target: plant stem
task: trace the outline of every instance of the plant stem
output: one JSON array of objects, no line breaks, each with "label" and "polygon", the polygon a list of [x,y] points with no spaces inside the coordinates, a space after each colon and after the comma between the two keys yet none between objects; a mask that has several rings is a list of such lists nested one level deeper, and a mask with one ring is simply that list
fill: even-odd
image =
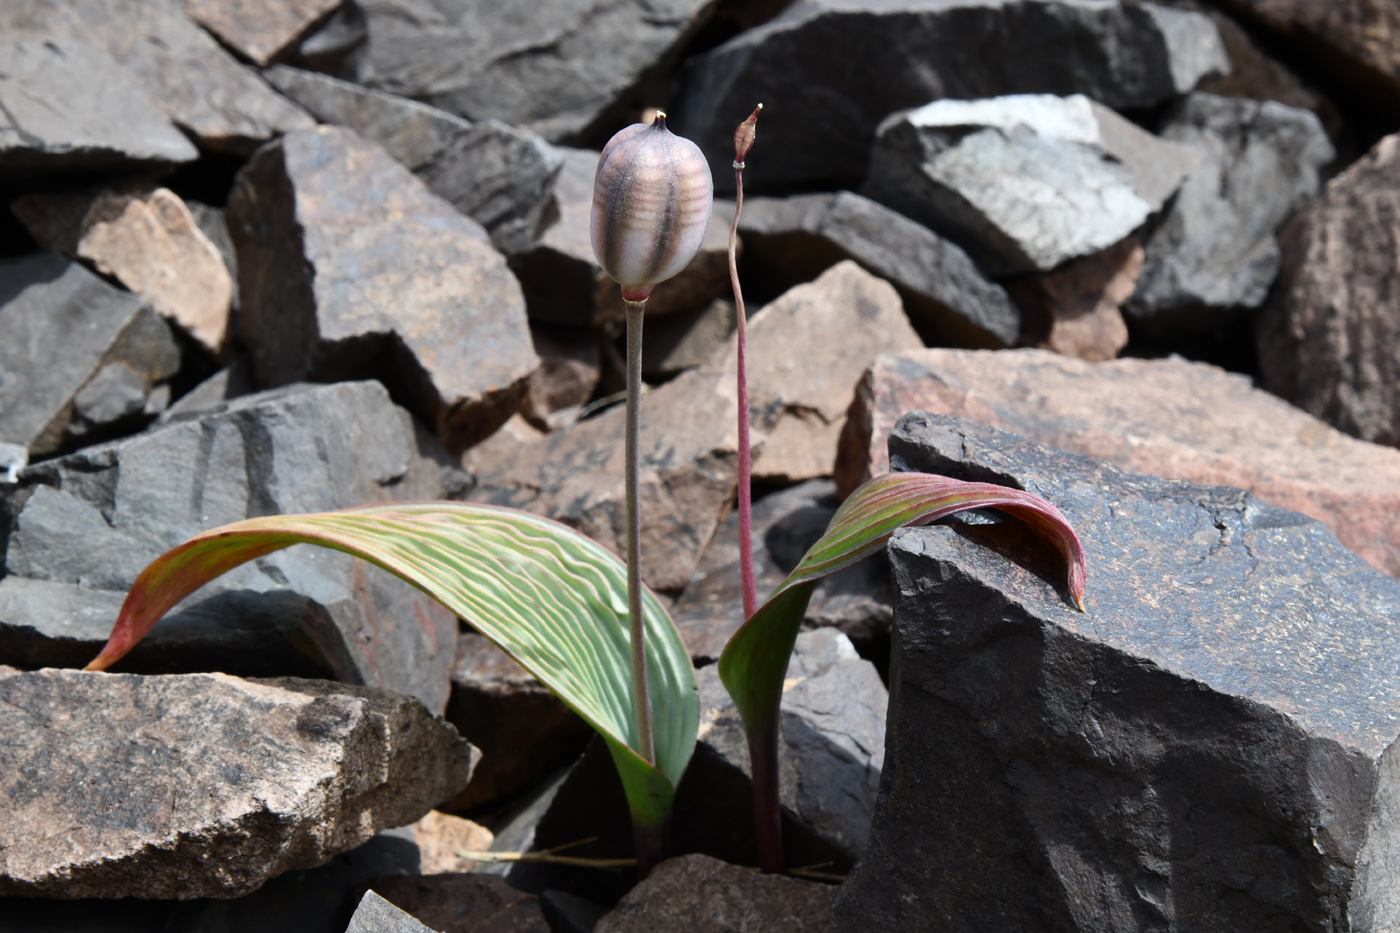
[{"label": "plant stem", "polygon": [[752,775],[756,834],[761,872],[781,875],[786,871],[784,858],[779,787],[778,742],[775,717],[773,728],[750,728],[748,738]]},{"label": "plant stem", "polygon": [[736,300],[737,350],[738,456],[738,509],[741,587],[744,619],[748,619],[757,610],[757,598],[752,535],[751,451],[748,395],[746,365],[746,312],[737,270],[736,251],[737,228],[743,201],[742,162],[735,161],[736,193],[735,211],[729,236],[728,255],[731,280]]},{"label": "plant stem", "polygon": [[626,301],[626,379],[627,387],[625,439],[626,557],[628,587],[629,629],[632,663],[633,700],[639,755],[650,764],[655,764],[654,745],[648,683],[640,566],[640,512],[638,474],[640,439],[640,407],[643,321],[646,298],[639,301]]}]

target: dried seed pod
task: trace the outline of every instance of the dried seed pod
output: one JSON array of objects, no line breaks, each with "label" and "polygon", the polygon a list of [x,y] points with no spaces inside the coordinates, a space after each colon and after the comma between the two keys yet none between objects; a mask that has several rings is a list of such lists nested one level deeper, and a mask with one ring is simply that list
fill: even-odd
[{"label": "dried seed pod", "polygon": [[665,113],[659,113],[652,124],[634,124],[616,133],[604,148],[596,174],[590,232],[595,255],[603,269],[622,286],[624,299],[631,301],[645,300],[654,285],[682,272],[698,250],[710,219],[714,188],[708,163],[695,143],[672,134],[665,126]]}]

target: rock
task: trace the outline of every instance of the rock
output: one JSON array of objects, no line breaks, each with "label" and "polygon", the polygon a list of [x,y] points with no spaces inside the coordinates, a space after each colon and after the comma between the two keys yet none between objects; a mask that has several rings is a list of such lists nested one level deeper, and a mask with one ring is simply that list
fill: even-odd
[{"label": "rock", "polygon": [[463,633],[458,636],[458,649],[452,672],[452,690],[445,716],[483,752],[483,759],[473,775],[472,783],[450,802],[450,809],[465,810],[482,807],[522,790],[578,756],[592,734],[592,728],[507,655],[477,633]]},{"label": "rock", "polygon": [[1200,158],[1190,148],[1159,140],[1084,95],[1025,94],[977,101],[942,100],[890,117],[880,124],[864,193],[962,245],[987,275],[999,277],[1050,271],[1069,260],[1098,252],[1126,238],[1163,205]]},{"label": "rock", "polygon": [[1146,240],[1146,261],[1138,287],[1126,307],[1129,317],[1146,332],[1159,338],[1218,328],[1229,322],[1231,310],[1259,307],[1279,271],[1280,253],[1274,234],[1285,220],[1318,193],[1319,171],[1335,154],[1318,119],[1311,112],[1276,103],[1241,100],[1199,93],[1185,96],[1169,114],[1160,132],[1167,139],[1189,145],[1206,154],[1203,163],[1189,176],[1160,224]]},{"label": "rock", "polygon": [[657,4],[614,3],[604,7],[583,6],[564,0],[546,0],[532,6],[528,17],[508,7],[483,6],[463,0],[446,0],[434,8],[408,12],[393,0],[359,0],[369,20],[368,80],[377,88],[426,102],[470,119],[493,119],[534,130],[553,142],[601,144],[630,114],[657,100],[648,93],[662,72],[675,61],[716,5],[714,0],[671,0]]},{"label": "rock", "polygon": [[339,7],[345,0],[295,0],[289,3],[267,4],[251,4],[236,0],[181,0],[186,13],[226,45],[260,67],[265,67]]},{"label": "rock", "polygon": [[1205,484],[1239,486],[1274,504],[1306,514],[1326,524],[1348,548],[1391,575],[1400,577],[1400,535],[1386,518],[1400,505],[1400,452],[1350,438],[1216,367],[1175,358],[1088,364],[1028,349],[999,354],[927,350],[881,357],[863,383],[852,421],[867,424],[866,442],[849,433],[843,439],[841,489],[854,488],[862,471],[887,471],[886,440],[900,415],[915,409],[960,416],[1009,430],[1042,444],[1111,461],[1124,469]]},{"label": "rock", "polygon": [[1135,236],[1096,254],[1072,261],[1057,272],[1025,278],[1010,284],[1011,293],[1026,311],[1024,342],[1066,355],[1097,362],[1114,359],[1128,342],[1129,334],[1120,307],[1132,296],[1144,263],[1144,250]]},{"label": "rock", "polygon": [[[719,370],[704,368],[690,371],[643,396],[641,403],[640,486],[642,533],[642,579],[655,590],[675,590],[685,585],[734,497],[737,486],[737,414],[732,377]],[[469,461],[478,481],[472,500],[522,508],[566,523],[618,554],[624,551],[623,460],[624,407],[620,405],[533,442],[513,443],[472,451]],[[688,425],[691,429],[677,435],[673,425]]]},{"label": "rock", "polygon": [[[855,187],[865,178],[878,123],[892,112],[942,98],[981,98],[1023,93],[1084,94],[1114,109],[1147,108],[1190,90],[1204,75],[1229,69],[1220,37],[1207,17],[1150,4],[1084,3],[1073,0],[990,0],[972,5],[900,0],[894,2],[812,0],[792,6],[767,25],[746,32],[698,57],[688,72],[675,111],[677,132],[698,142],[714,169],[717,190],[728,192],[734,128],[756,101],[768,101],[759,142],[745,170],[745,186],[751,193]],[[823,100],[819,107],[781,107],[775,101]]]},{"label": "rock", "polygon": [[1400,319],[1396,312],[1394,262],[1400,231],[1393,220],[1400,203],[1395,191],[1400,172],[1400,138],[1399,134],[1383,139],[1362,159],[1327,184],[1321,196],[1287,225],[1280,237],[1282,260],[1280,277],[1254,322],[1261,378],[1266,388],[1345,432],[1376,443],[1400,445]]},{"label": "rock", "polygon": [[[560,148],[564,163],[554,188],[560,219],[545,231],[535,249],[512,257],[511,265],[523,285],[529,316],[535,321],[583,327],[623,321],[625,314],[620,288],[598,265],[591,246],[590,227],[594,178],[600,153],[590,150]],[[706,307],[716,298],[729,294],[730,284],[727,262],[728,231],[732,218],[733,205],[721,201],[716,204],[698,254],[682,272],[658,286],[647,302],[647,317],[698,310]]]},{"label": "rock", "polygon": [[[226,356],[234,283],[217,246],[203,233],[185,202],[165,187],[138,192],[107,192],[96,196],[31,194],[17,199],[10,207],[41,247],[89,262],[99,273],[111,277],[149,303],[154,310],[183,329],[214,357]],[[55,218],[80,217],[75,225],[53,223]]]},{"label": "rock", "polygon": [[372,890],[366,892],[350,921],[346,933],[439,933],[424,925],[411,915],[395,906]]},{"label": "rock", "polygon": [[422,103],[380,92],[321,74],[278,65],[265,73],[269,81],[323,122],[347,127],[384,147],[387,152],[424,180],[430,189],[488,229],[496,246],[508,255],[532,248],[554,215],[553,187],[562,163],[560,155],[536,135],[490,119],[474,123]]},{"label": "rock", "polygon": [[424,876],[396,876],[372,882],[372,891],[440,933],[550,933],[538,897],[512,888],[500,877],[474,873]]},{"label": "rock", "polygon": [[647,320],[644,329],[642,370],[645,379],[666,379],[710,362],[726,347],[737,326],[737,312],[734,301],[717,299],[708,306],[699,310],[667,315]]},{"label": "rock", "polygon": [[[670,611],[696,665],[715,663],[732,635],[744,621],[739,565],[738,512],[732,512],[715,533],[695,572]],[[786,577],[825,530],[841,501],[831,480],[814,479],[763,497],[754,503],[752,515],[753,547],[758,598],[763,601]],[[888,568],[882,556],[876,555],[819,581],[813,593],[804,620],[804,628],[828,626],[841,630],[866,654],[873,653],[888,636],[890,614]]]},{"label": "rock", "polygon": [[636,933],[666,929],[683,929],[697,933],[756,933],[760,931],[785,931],[815,933],[831,930],[831,888],[813,882],[761,874],[702,855],[689,855],[665,861],[599,922],[596,933]]},{"label": "rock", "polygon": [[[196,160],[198,151],[170,122],[138,83],[99,47],[77,39],[33,36],[0,40],[0,104],[6,116],[6,124],[0,127],[0,169],[11,175],[45,172],[157,170]],[[80,69],[69,62],[82,62]]]},{"label": "rock", "polygon": [[5,825],[0,894],[73,898],[94,897],[188,898],[245,894],[286,870],[312,867],[369,839],[377,830],[411,821],[465,784],[477,753],[444,721],[431,715],[417,700],[373,689],[296,679],[248,681],[218,673],[151,677],[51,670],[0,678],[3,766],[0,781],[12,809]]},{"label": "rock", "polygon": [[480,227],[433,193],[378,146],[348,130],[324,127],[287,135],[260,150],[236,178],[226,217],[237,249],[240,280],[240,329],[260,382],[271,387],[305,379],[333,381],[380,377],[395,395],[431,424],[448,448],[458,452],[490,434],[518,408],[528,377],[538,362],[531,347],[520,287]]},{"label": "rock", "polygon": [[433,810],[412,825],[414,839],[419,849],[422,875],[434,875],[467,872],[472,870],[478,863],[459,856],[458,851],[485,851],[491,847],[494,837],[490,830],[468,819]]},{"label": "rock", "polygon": [[[748,327],[748,375],[750,418],[753,426],[768,435],[764,449],[753,457],[753,477],[786,484],[831,474],[844,418],[860,375],[879,353],[922,347],[922,342],[909,324],[895,290],[847,260],[826,271],[813,283],[797,286],[754,316]],[[737,336],[723,352],[722,362],[731,379],[737,368]]]},{"label": "rock", "polygon": [[[234,400],[212,411],[177,419],[142,434],[28,467],[5,495],[6,522],[0,525],[0,662],[36,667],[86,665],[105,644],[125,593],[149,561],[201,531],[256,515],[322,511],[387,500],[439,498],[454,470],[448,457],[374,382],[275,390]],[[370,685],[417,697],[436,713],[445,707],[457,626],[454,615],[388,572],[327,549],[294,547],[248,563],[209,583],[159,623],[117,669],[145,673],[220,671],[248,674],[303,673]]]},{"label": "rock", "polygon": [[203,381],[162,412],[158,420],[162,424],[222,408],[226,402],[259,391],[249,362],[245,356],[241,358]]},{"label": "rock", "polygon": [[531,324],[530,329],[534,348],[541,361],[539,367],[529,379],[521,412],[529,422],[544,431],[567,426],[577,420],[578,411],[592,396],[598,384],[600,373],[599,354],[594,335],[589,331],[552,325]]},{"label": "rock", "polygon": [[[0,342],[0,441],[27,449],[30,458],[47,456],[86,440],[97,440],[110,431],[132,426],[129,416],[134,405],[141,413],[156,387],[176,374],[180,365],[180,351],[166,323],[136,296],[113,287],[80,266],[50,253],[0,261],[0,330],[7,338]],[[103,409],[103,386],[120,390],[125,400]],[[101,418],[105,409],[116,415],[109,421],[87,419]],[[75,400],[83,394],[88,404],[77,410]]]},{"label": "rock", "polygon": [[889,548],[896,579],[895,638],[887,757],[870,845],[834,901],[835,928],[844,930],[945,928],[1014,930],[1139,928],[1384,930],[1400,921],[1395,861],[1396,740],[1400,727],[1400,642],[1392,620],[1400,585],[1345,550],[1321,524],[1238,491],[1125,473],[1105,463],[1050,450],[972,422],[915,412],[891,437],[891,455],[909,468],[1016,484],[1055,502],[1079,533],[1088,557],[1087,614],[1075,611],[1063,589],[1063,564],[1024,543],[1008,524],[929,527],[897,531]]},{"label": "rock", "polygon": [[997,348],[1014,345],[1020,329],[1020,312],[1000,286],[986,280],[961,248],[887,207],[856,194],[845,192],[799,195],[783,199],[758,197],[746,200],[738,228],[744,238],[746,258],[744,284],[755,295],[776,296],[796,284],[814,279],[823,271],[843,259],[852,259],[870,272],[894,285],[916,330],[929,344]]},{"label": "rock", "polygon": [[541,906],[551,929],[557,933],[594,933],[598,921],[608,912],[606,908],[580,897],[556,890],[547,890],[540,896]]},{"label": "rock", "polygon": [[71,37],[102,47],[147,94],[167,117],[204,149],[244,155],[274,136],[313,125],[310,116],[269,88],[256,73],[238,63],[227,51],[186,16],[173,0],[28,0],[0,8],[0,29],[7,33],[28,32]]}]

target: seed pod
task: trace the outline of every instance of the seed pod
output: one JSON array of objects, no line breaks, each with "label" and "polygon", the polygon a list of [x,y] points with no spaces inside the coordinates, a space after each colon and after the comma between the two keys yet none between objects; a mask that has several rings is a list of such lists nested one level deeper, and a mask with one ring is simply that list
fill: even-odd
[{"label": "seed pod", "polygon": [[713,185],[708,163],[695,143],[672,134],[665,126],[665,113],[659,113],[652,124],[634,124],[616,133],[604,148],[596,174],[591,221],[591,236],[594,253],[603,269],[622,286],[624,299],[631,301],[645,300],[654,285],[672,277],[685,268],[698,250],[709,222],[712,207]]}]

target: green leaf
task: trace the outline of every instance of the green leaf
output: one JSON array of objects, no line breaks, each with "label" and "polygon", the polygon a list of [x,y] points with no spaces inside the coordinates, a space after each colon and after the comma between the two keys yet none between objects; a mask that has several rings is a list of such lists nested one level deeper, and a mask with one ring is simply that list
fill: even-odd
[{"label": "green leaf", "polygon": [[656,759],[655,766],[640,758],[632,705],[625,564],[598,544],[560,523],[513,509],[454,501],[369,506],[328,513],[255,518],[211,530],[169,551],[144,570],[129,593],[106,647],[87,669],[104,670],[133,648],[165,612],[205,583],[243,563],[297,543],[309,543],[345,552],[380,566],[427,593],[499,646],[601,733],[611,749],[638,825],[659,826],[669,812],[672,796],[693,752],[698,726],[698,702],[693,668],[677,628],[649,589],[643,595]]}]

